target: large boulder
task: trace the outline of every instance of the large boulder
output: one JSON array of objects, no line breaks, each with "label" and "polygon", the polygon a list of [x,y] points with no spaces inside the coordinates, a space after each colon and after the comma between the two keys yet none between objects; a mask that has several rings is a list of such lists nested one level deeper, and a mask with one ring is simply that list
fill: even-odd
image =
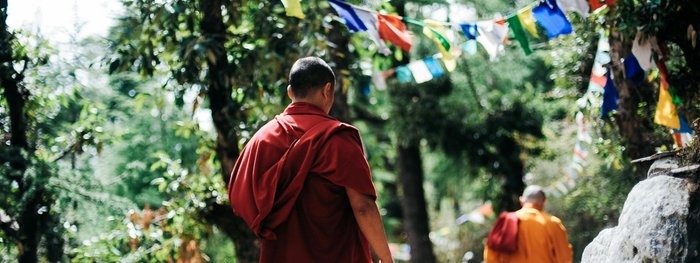
[{"label": "large boulder", "polygon": [[687,180],[664,175],[656,175],[637,184],[628,195],[618,222],[618,226],[603,230],[584,250],[581,263],[596,263],[607,262],[611,263],[630,262],[685,262],[688,251],[688,244],[687,221],[690,205],[691,192],[695,190],[695,186]]}]

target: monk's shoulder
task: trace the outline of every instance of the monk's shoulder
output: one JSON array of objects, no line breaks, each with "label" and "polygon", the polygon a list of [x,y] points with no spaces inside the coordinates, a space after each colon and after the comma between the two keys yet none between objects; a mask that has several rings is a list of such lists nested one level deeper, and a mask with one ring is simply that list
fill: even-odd
[{"label": "monk's shoulder", "polygon": [[562,220],[557,217],[553,215],[546,213],[543,212],[543,214],[546,218],[548,222],[555,224],[562,224]]},{"label": "monk's shoulder", "polygon": [[266,147],[271,146],[274,148],[278,148],[283,146],[281,145],[278,146],[280,143],[281,136],[284,136],[283,131],[279,124],[273,119],[264,125],[259,129],[255,133],[246,143],[245,148],[251,148]]},{"label": "monk's shoulder", "polygon": [[361,139],[359,129],[358,129],[352,125],[343,122],[337,121],[332,127],[331,135],[328,140],[333,142],[346,143],[352,143],[361,144]]}]

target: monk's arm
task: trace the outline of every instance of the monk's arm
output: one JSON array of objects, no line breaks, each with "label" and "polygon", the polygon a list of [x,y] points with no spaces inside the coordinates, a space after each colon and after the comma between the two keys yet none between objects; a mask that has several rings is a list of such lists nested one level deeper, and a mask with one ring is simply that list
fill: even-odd
[{"label": "monk's arm", "polygon": [[555,244],[554,245],[557,261],[558,262],[569,263],[573,261],[573,254],[572,248],[568,241],[568,236],[565,228],[558,218],[552,221],[551,227],[553,228],[554,240]]},{"label": "monk's arm", "polygon": [[393,262],[388,245],[380,215],[376,204],[371,197],[360,193],[350,188],[346,188],[346,192],[348,196],[355,217],[360,229],[374,251],[380,259],[382,263],[389,263]]}]

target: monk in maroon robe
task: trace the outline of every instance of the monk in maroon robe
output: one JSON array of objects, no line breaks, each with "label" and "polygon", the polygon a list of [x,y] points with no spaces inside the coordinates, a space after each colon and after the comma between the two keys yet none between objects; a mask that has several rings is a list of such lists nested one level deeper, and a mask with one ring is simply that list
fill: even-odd
[{"label": "monk in maroon robe", "polygon": [[328,115],[333,103],[335,77],[333,71],[322,59],[312,57],[297,60],[290,71],[287,93],[292,101],[285,111],[261,128],[246,145],[236,163],[228,187],[229,198],[235,214],[241,217],[261,240],[260,262],[371,262],[370,246],[382,262],[392,262],[381,219],[375,202],[376,194],[371,178],[369,165],[365,159],[359,132],[355,127],[341,122]]}]

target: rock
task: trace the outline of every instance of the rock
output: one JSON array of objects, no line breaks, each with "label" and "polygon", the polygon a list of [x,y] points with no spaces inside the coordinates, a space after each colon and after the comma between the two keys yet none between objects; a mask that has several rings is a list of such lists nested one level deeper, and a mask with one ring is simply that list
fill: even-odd
[{"label": "rock", "polygon": [[687,219],[689,210],[689,203],[691,184],[687,180],[663,175],[658,175],[640,182],[632,189],[628,196],[618,221],[618,226],[603,230],[584,250],[581,263],[597,263],[604,262],[614,263],[625,262],[685,262],[688,249]]},{"label": "rock", "polygon": [[670,157],[665,157],[658,160],[653,163],[649,169],[647,173],[647,178],[650,178],[659,175],[669,174],[671,170],[678,168],[680,166],[678,158],[672,156],[668,156]]}]

